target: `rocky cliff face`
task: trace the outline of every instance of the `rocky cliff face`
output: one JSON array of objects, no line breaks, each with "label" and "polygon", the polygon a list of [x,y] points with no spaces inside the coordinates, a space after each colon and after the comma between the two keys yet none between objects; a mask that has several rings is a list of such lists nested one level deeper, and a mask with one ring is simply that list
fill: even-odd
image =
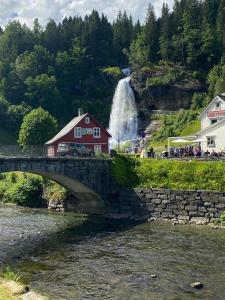
[{"label": "rocky cliff face", "polygon": [[204,92],[206,89],[202,83],[198,80],[190,77],[183,78],[171,83],[165,84],[156,84],[153,86],[148,85],[147,82],[150,78],[158,78],[164,74],[157,72],[153,72],[147,74],[142,72],[136,72],[132,74],[131,83],[135,93],[138,105],[139,111],[145,112],[147,111],[158,110],[177,111],[181,109],[186,109],[190,108],[191,102],[192,97],[195,92]]}]

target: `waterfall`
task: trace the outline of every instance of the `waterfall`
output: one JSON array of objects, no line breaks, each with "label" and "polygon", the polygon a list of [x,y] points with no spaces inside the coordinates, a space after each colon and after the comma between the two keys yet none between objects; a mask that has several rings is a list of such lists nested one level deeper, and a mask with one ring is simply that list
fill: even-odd
[{"label": "waterfall", "polygon": [[109,131],[112,136],[112,138],[110,143],[113,147],[113,145],[117,145],[126,141],[133,140],[137,139],[137,131],[138,127],[137,116],[137,111],[134,94],[129,82],[131,77],[127,77],[127,78],[120,80],[117,86],[113,99],[112,109],[111,111],[109,127]]}]

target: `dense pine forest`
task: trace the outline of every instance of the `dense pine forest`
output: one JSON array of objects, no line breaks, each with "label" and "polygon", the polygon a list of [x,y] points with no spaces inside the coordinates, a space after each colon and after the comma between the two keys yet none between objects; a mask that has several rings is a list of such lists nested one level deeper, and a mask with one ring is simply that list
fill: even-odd
[{"label": "dense pine forest", "polygon": [[[176,0],[172,12],[165,3],[162,8],[161,17],[157,18],[153,7],[150,3],[144,24],[138,21],[134,22],[132,16],[128,16],[125,12],[119,12],[114,22],[110,23],[105,15],[101,15],[95,10],[84,18],[78,17],[68,17],[57,24],[54,20],[50,20],[45,27],[41,26],[36,18],[31,29],[18,21],[10,21],[5,28],[0,28],[0,126],[8,132],[18,133],[24,116],[34,108],[41,107],[57,119],[61,127],[77,114],[79,106],[91,113],[107,126],[113,92],[116,82],[122,75],[119,68],[131,67],[133,71],[145,72],[160,66],[168,66],[167,77],[163,76],[164,85],[168,84],[186,72],[201,81],[207,88],[208,97],[225,91],[225,0]],[[203,97],[195,95],[195,106],[200,107],[204,104]],[[146,81],[146,85],[163,84],[152,79]]]}]

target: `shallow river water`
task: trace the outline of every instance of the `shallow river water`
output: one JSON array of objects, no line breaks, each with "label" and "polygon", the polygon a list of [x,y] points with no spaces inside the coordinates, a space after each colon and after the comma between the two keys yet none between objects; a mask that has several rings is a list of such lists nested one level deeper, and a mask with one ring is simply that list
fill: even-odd
[{"label": "shallow river water", "polygon": [[[175,300],[182,299],[225,299],[225,232],[204,227],[188,226],[172,226],[166,223],[124,224],[97,218],[86,219],[74,214],[51,214],[44,211],[0,207],[0,263],[5,266],[10,265],[14,270],[22,273],[23,277],[33,289],[53,300],[98,299],[111,299],[116,300],[125,299],[153,299],[171,299]],[[189,285],[196,281],[201,281],[204,285],[203,290],[195,290]],[[153,273],[158,278],[152,278]]]}]

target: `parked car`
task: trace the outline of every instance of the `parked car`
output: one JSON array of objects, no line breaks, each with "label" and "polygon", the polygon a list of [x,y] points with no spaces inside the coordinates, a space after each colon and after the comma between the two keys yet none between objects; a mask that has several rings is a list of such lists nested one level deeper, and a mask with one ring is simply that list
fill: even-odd
[{"label": "parked car", "polygon": [[93,157],[95,156],[95,152],[84,145],[75,143],[60,143],[58,146],[57,152],[59,156],[73,156],[75,157],[80,156]]}]

